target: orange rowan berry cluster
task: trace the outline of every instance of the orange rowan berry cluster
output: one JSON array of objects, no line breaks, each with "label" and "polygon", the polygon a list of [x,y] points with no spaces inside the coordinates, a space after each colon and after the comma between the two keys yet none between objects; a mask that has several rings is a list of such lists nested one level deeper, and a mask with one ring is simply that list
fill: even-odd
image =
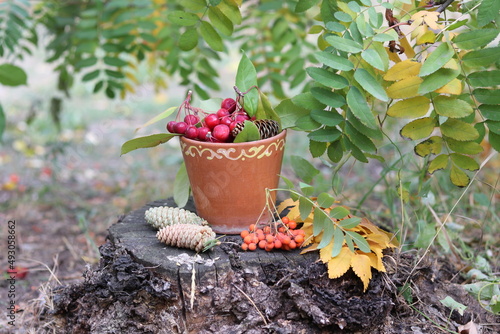
[{"label": "orange rowan berry cluster", "polygon": [[242,250],[256,250],[257,247],[269,251],[276,249],[291,250],[301,246],[304,241],[305,233],[302,229],[297,229],[297,223],[287,217],[283,217],[280,221],[271,223],[261,227],[261,228],[255,224],[251,224],[248,230],[243,230],[240,234],[243,240],[241,247]]}]

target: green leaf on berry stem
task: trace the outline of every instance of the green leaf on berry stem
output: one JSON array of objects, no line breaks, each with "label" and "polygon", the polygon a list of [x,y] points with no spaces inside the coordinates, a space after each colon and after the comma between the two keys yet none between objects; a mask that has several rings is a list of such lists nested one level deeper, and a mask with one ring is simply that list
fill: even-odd
[{"label": "green leaf on berry stem", "polygon": [[183,207],[186,205],[189,198],[190,190],[190,185],[185,164],[183,161],[176,175],[174,182],[174,191],[173,196],[174,200],[178,207]]},{"label": "green leaf on berry stem", "polygon": [[236,78],[236,87],[242,92],[248,91],[245,95],[243,99],[244,103],[244,108],[250,117],[254,116],[256,113],[258,105],[258,93],[257,89],[249,89],[253,86],[257,86],[257,76],[255,67],[246,54],[243,54],[237,69]]},{"label": "green leaf on berry stem", "polygon": [[121,155],[125,154],[134,150],[141,148],[147,148],[154,147],[169,141],[172,137],[178,136],[178,134],[156,134],[152,135],[143,137],[135,138],[124,143],[121,148]]},{"label": "green leaf on berry stem", "polygon": [[234,140],[234,143],[239,143],[260,140],[260,133],[257,127],[253,122],[247,120],[245,121],[244,122],[244,127],[242,131],[238,133]]}]

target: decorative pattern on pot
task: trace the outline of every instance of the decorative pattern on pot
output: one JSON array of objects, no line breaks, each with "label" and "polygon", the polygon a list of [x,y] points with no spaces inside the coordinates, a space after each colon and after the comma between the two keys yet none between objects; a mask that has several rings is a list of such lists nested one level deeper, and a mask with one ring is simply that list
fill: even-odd
[{"label": "decorative pattern on pot", "polygon": [[240,160],[250,159],[254,158],[259,159],[271,156],[274,152],[283,150],[285,145],[285,139],[281,139],[276,142],[273,142],[267,145],[261,145],[257,147],[253,147],[247,150],[243,149],[238,151],[236,148],[217,148],[216,150],[209,148],[205,148],[200,145],[191,145],[181,142],[181,149],[185,155],[193,157],[197,156],[202,157],[205,155],[207,160],[219,159]]}]

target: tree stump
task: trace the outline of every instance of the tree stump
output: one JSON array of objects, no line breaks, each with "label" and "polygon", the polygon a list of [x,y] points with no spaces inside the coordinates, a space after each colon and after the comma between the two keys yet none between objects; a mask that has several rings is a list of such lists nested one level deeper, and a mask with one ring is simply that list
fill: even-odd
[{"label": "tree stump", "polygon": [[[175,206],[172,200],[154,202],[123,217],[109,229],[108,242],[100,248],[102,257],[98,268],[86,271],[84,283],[68,287],[54,297],[56,319],[60,328],[73,333],[300,333],[370,332],[393,333],[387,327],[387,317],[393,306],[393,288],[384,282],[379,274],[375,273],[368,291],[363,293],[362,282],[351,272],[339,279],[333,280],[328,278],[325,265],[318,261],[318,254],[314,252],[301,255],[299,250],[266,252],[262,250],[245,252],[240,249],[241,238],[237,236],[226,236],[221,239],[222,244],[207,252],[198,254],[190,250],[170,247],[157,241],[156,232],[145,220],[144,213],[148,208],[162,205]],[[191,201],[185,209],[195,211]]]}]

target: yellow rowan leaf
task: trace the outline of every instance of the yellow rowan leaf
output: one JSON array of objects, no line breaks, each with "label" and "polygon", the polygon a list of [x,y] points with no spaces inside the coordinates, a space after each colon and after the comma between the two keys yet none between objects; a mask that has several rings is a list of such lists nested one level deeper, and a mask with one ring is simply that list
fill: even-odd
[{"label": "yellow rowan leaf", "polygon": [[278,205],[277,210],[277,212],[280,213],[284,210],[289,207],[297,207],[298,205],[298,201],[295,201],[290,198],[284,200]]},{"label": "yellow rowan leaf", "polygon": [[408,41],[406,37],[402,37],[404,38],[399,39],[400,46],[404,48],[404,52],[408,59],[413,59],[415,56],[415,52],[413,48]]},{"label": "yellow rowan leaf", "polygon": [[392,117],[399,118],[417,118],[422,117],[426,115],[429,109],[430,105],[430,101],[427,97],[423,96],[418,96],[416,97],[399,101],[394,104],[388,109],[387,114]]},{"label": "yellow rowan leaf", "polygon": [[425,44],[428,43],[434,43],[435,41],[436,36],[434,32],[431,30],[426,30],[423,34],[419,35],[416,39],[416,44],[419,45]]},{"label": "yellow rowan leaf", "polygon": [[326,246],[321,249],[320,248],[319,254],[320,252],[320,258],[323,263],[325,263],[329,262],[330,259],[332,259],[332,251],[334,243],[332,238],[332,241]]},{"label": "yellow rowan leaf", "polygon": [[437,93],[442,94],[459,95],[461,94],[463,89],[462,82],[462,81],[456,78],[454,79],[444,86],[434,91]]},{"label": "yellow rowan leaf", "polygon": [[[382,233],[370,233],[366,238],[369,243],[371,241],[379,245],[382,249],[384,248],[388,248],[390,243],[389,238],[388,236]],[[371,246],[370,248],[373,250],[373,249]]]},{"label": "yellow rowan leaf", "polygon": [[385,266],[384,265],[382,261],[382,256],[378,256],[377,254],[373,253],[363,253],[363,255],[365,255],[369,257],[370,259],[371,266],[377,270],[381,272],[386,272]]},{"label": "yellow rowan leaf", "polygon": [[443,64],[443,68],[445,68],[455,70],[459,70],[459,66],[457,60],[456,60],[452,58],[444,65]]},{"label": "yellow rowan leaf", "polygon": [[381,271],[382,272],[386,272],[385,265],[384,265],[382,260],[384,256],[383,251],[382,249],[375,248],[373,251],[377,258],[377,270]]},{"label": "yellow rowan leaf", "polygon": [[420,25],[413,29],[411,33],[411,38],[413,39],[417,39],[421,36],[425,34],[428,30],[428,27],[425,25]]},{"label": "yellow rowan leaf", "polygon": [[387,47],[385,48],[390,60],[396,63],[400,63],[401,62],[401,58],[399,56],[396,52],[391,52]]},{"label": "yellow rowan leaf", "polygon": [[348,247],[342,247],[342,248],[338,256],[328,261],[328,278],[332,279],[340,277],[346,273],[351,266],[351,260],[354,255],[354,253],[350,251]]},{"label": "yellow rowan leaf", "polygon": [[407,59],[396,64],[387,71],[383,78],[387,81],[398,81],[406,78],[418,76],[421,67],[421,63]]},{"label": "yellow rowan leaf", "polygon": [[414,97],[418,95],[418,90],[420,85],[423,81],[423,79],[419,77],[414,76],[402,80],[395,83],[388,87],[386,91],[388,96],[393,99],[402,99]]},{"label": "yellow rowan leaf", "polygon": [[360,278],[363,283],[364,288],[363,292],[367,290],[369,283],[372,277],[371,268],[371,262],[369,257],[365,255],[359,254],[355,254],[351,258],[351,266],[355,274]]},{"label": "yellow rowan leaf", "polygon": [[319,243],[315,243],[313,244],[307,248],[303,249],[300,254],[304,254],[309,252],[316,251],[317,249],[317,245],[318,247]]}]

